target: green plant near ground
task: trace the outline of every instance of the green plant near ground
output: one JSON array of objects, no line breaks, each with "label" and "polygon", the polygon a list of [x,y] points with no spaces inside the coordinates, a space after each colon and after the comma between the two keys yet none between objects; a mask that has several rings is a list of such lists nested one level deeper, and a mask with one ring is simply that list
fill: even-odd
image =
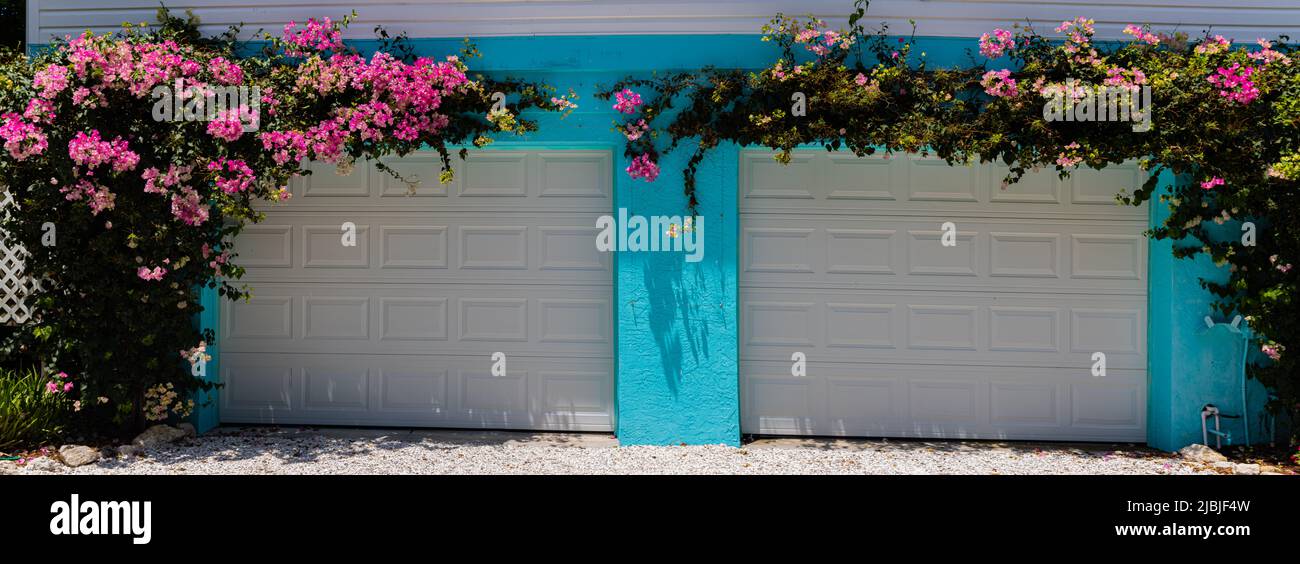
[{"label": "green plant near ground", "polygon": [[73,402],[57,383],[58,391],[51,391],[51,383],[56,381],[43,375],[36,368],[25,370],[0,372],[0,452],[17,448],[37,446],[44,442],[57,438],[62,431],[68,415],[73,409]]}]

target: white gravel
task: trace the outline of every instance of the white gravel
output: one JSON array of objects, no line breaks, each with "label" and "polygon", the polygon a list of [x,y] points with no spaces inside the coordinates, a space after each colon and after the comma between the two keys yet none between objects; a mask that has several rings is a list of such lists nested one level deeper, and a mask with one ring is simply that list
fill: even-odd
[{"label": "white gravel", "polygon": [[77,469],[48,463],[19,467],[4,461],[0,473],[43,474],[53,470],[76,474],[944,474],[1179,474],[1214,473],[1167,454],[1136,445],[1108,445],[1001,443],[971,441],[831,440],[801,439],[756,441],[741,448],[718,446],[617,447],[613,437],[598,435],[287,429],[250,428],[225,431],[150,449],[141,457],[107,459]]}]

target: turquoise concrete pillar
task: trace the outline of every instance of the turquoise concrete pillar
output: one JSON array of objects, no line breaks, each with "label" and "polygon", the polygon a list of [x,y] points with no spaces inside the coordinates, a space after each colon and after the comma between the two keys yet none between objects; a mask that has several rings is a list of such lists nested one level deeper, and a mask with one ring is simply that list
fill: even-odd
[{"label": "turquoise concrete pillar", "polygon": [[[686,262],[682,252],[620,252],[616,260],[617,362],[616,402],[619,407],[616,428],[621,445],[712,444],[740,444],[738,359],[739,339],[737,275],[738,271],[738,148],[726,145],[714,151],[702,162],[697,180],[705,250],[700,262]],[[694,146],[681,147],[661,162],[662,174],[653,185],[629,179],[621,170],[629,163],[622,156],[616,172],[616,206],[642,216],[687,214],[681,171]]]},{"label": "turquoise concrete pillar", "polygon": [[[213,359],[206,366],[206,380],[213,383],[220,383],[220,359],[218,338],[219,332],[219,315],[220,297],[215,289],[202,288],[199,302],[204,310],[196,317],[201,330],[212,329],[214,337],[207,345],[207,350]],[[219,411],[218,392],[215,388],[210,391],[198,393],[194,399],[197,405],[189,420],[195,427],[198,433],[202,433],[219,426]]]},{"label": "turquoise concrete pillar", "polygon": [[[1224,413],[1243,417],[1221,420],[1223,430],[1232,434],[1234,444],[1244,443],[1248,423],[1252,443],[1265,442],[1269,439],[1262,415],[1267,395],[1261,384],[1253,380],[1247,381],[1247,398],[1243,406],[1241,364],[1246,345],[1239,334],[1221,327],[1208,327],[1203,319],[1209,314],[1215,322],[1230,322],[1232,317],[1213,312],[1216,298],[1199,285],[1202,279],[1218,282],[1226,281],[1229,274],[1227,267],[1216,267],[1205,254],[1188,259],[1176,259],[1172,254],[1175,245],[1200,245],[1195,241],[1151,240],[1149,244],[1149,333],[1148,443],[1155,448],[1171,451],[1203,440],[1199,414],[1204,404],[1214,404]],[[1150,204],[1152,226],[1161,225],[1170,214],[1169,206],[1159,200],[1160,194],[1170,194],[1174,176],[1166,172]],[[1233,236],[1239,226],[1229,225],[1222,230],[1225,237]]]}]

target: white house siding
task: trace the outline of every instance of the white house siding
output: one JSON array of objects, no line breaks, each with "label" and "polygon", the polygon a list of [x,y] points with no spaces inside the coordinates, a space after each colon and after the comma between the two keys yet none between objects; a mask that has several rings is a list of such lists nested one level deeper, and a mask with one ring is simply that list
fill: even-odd
[{"label": "white house siding", "polygon": [[[209,32],[221,32],[233,24],[242,24],[249,35],[261,28],[277,32],[285,22],[315,16],[340,17],[355,9],[360,19],[347,31],[350,37],[367,38],[376,24],[417,37],[624,34],[753,34],[776,12],[801,15],[810,13],[829,20],[842,20],[852,8],[852,0],[577,0],[377,1],[355,0],[173,0],[165,3],[176,12],[193,9]],[[1204,30],[1241,40],[1282,35],[1300,37],[1300,1],[1296,0],[1085,0],[873,0],[868,11],[868,23],[886,22],[899,33],[909,29],[909,20],[916,20],[918,35],[972,37],[993,28],[1028,21],[1045,31],[1063,20],[1083,15],[1096,19],[1099,37],[1119,37],[1123,25],[1148,22],[1162,29],[1181,29],[1195,36]],[[122,22],[151,21],[159,3],[155,0],[28,0],[28,42],[46,44],[51,36],[117,29]]]}]

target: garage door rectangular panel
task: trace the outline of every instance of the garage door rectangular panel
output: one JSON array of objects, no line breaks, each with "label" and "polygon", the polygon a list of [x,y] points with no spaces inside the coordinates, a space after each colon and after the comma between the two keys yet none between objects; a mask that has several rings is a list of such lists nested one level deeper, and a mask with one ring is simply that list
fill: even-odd
[{"label": "garage door rectangular panel", "polygon": [[554,285],[437,285],[283,284],[258,282],[254,289],[271,295],[221,304],[224,325],[223,350],[270,353],[323,351],[361,354],[378,351],[395,354],[426,353],[457,353],[488,354],[498,351],[522,354],[553,354],[559,356],[610,357],[612,344],[612,308],[607,289]]},{"label": "garage door rectangular panel", "polygon": [[853,218],[799,214],[776,216],[746,214],[741,237],[741,267],[748,286],[851,287],[891,285],[972,291],[1016,291],[1030,293],[1143,294],[1146,280],[1146,246],[1141,234],[1144,223],[1073,220],[975,218],[956,221],[955,247],[943,245],[942,218],[914,219],[891,217]]},{"label": "garage door rectangular panel", "polygon": [[[1018,184],[1002,186],[1006,166],[949,167],[936,159],[905,156],[859,158],[844,154],[799,151],[788,170],[770,161],[771,152],[745,151],[741,161],[741,328],[742,430],[752,433],[1018,439],[1141,440],[1145,432],[1146,338],[1146,209],[1113,205],[1113,194],[1140,186],[1143,172],[1127,164],[1101,172],[1084,170],[1063,181],[1051,171],[1030,174]],[[807,358],[807,376],[791,376],[791,355],[799,351]],[[951,220],[957,228],[957,247],[942,246],[943,224]],[[1107,376],[1091,376],[1094,352],[1106,353]]]},{"label": "garage door rectangular panel", "polygon": [[1008,169],[1003,165],[948,166],[940,158],[909,155],[874,155],[859,159],[847,153],[795,152],[791,166],[784,167],[772,160],[773,151],[743,151],[741,159],[741,197],[746,209],[742,213],[783,215],[793,213],[859,217],[864,216],[977,217],[1077,219],[1095,219],[1105,221],[1132,221],[1146,223],[1146,207],[1117,205],[1114,195],[1122,190],[1132,191],[1141,187],[1146,175],[1135,163],[1117,164],[1100,171],[1086,168],[1074,171],[1069,179],[1060,180],[1054,170],[1030,171],[1018,183],[1002,186]]},{"label": "garage door rectangular panel", "polygon": [[534,211],[600,211],[606,214],[612,207],[612,154],[606,150],[512,151],[471,151],[463,161],[457,154],[452,156],[453,180],[445,185],[440,182],[441,162],[435,151],[418,151],[403,157],[383,157],[382,162],[403,176],[398,178],[377,168],[368,161],[358,161],[349,175],[339,175],[337,165],[310,162],[305,165],[313,173],[295,179],[288,185],[293,197],[287,202],[260,202],[257,207],[265,211],[336,211],[342,208],[350,210],[429,211],[497,211],[501,213],[530,215]]},{"label": "garage door rectangular panel", "polygon": [[756,361],[745,363],[746,373],[742,381],[742,426],[747,433],[787,435],[870,436],[990,439],[1128,441],[1146,424],[1140,408],[1146,397],[1136,382],[1145,380],[1144,370],[1112,370],[1104,380],[1092,377],[1086,369],[1067,372],[1032,367],[952,366],[937,374],[932,366],[876,364],[820,364],[810,360],[806,377],[789,376],[790,362]]},{"label": "garage door rectangular panel", "polygon": [[[467,161],[453,160],[457,175],[450,184],[438,184],[440,161],[433,151],[384,160],[406,178],[395,179],[368,162],[358,162],[350,175],[336,175],[334,165],[310,164],[316,174],[293,181],[289,202],[259,205],[269,214],[265,225],[251,226],[234,246],[251,259],[244,279],[255,295],[250,301],[222,302],[222,376],[230,391],[222,394],[222,421],[300,424],[393,425],[609,431],[613,374],[611,259],[595,249],[596,218],[612,210],[612,153],[593,151],[501,151],[473,153]],[[356,246],[344,245],[344,224],[356,226]],[[505,353],[505,374],[494,372],[494,353]]]},{"label": "garage door rectangular panel", "polygon": [[380,227],[379,241],[381,261],[379,268],[384,269],[402,268],[443,269],[448,268],[448,228],[444,225],[425,225],[409,226],[385,225]]},{"label": "garage door rectangular panel", "polygon": [[222,419],[227,422],[246,423],[444,426],[449,427],[608,431],[612,404],[612,375],[608,359],[575,359],[509,355],[504,377],[492,374],[490,357],[479,355],[368,355],[301,353],[279,355],[279,362],[267,363],[261,353],[223,353],[223,374],[230,389],[222,394]]},{"label": "garage door rectangular panel", "polygon": [[[480,212],[450,213],[384,211],[345,213],[336,212],[284,213],[272,216],[276,224],[271,231],[254,228],[249,244],[241,237],[234,246],[241,262],[246,252],[255,258],[243,280],[250,282],[287,281],[382,283],[404,281],[435,282],[471,281],[484,284],[511,283],[523,279],[544,283],[588,283],[609,285],[612,275],[610,257],[595,248],[597,212],[548,212],[529,217],[508,217]],[[356,246],[344,246],[343,225],[350,222],[356,227]],[[262,245],[274,245],[276,250],[266,250]],[[513,271],[504,277],[501,271]]]},{"label": "garage door rectangular panel", "polygon": [[1066,306],[1059,296],[880,290],[826,290],[815,292],[775,289],[743,289],[741,360],[787,360],[796,350],[824,362],[874,363],[1018,365],[1085,369],[1092,365],[1092,352],[1106,352],[1109,368],[1140,368],[1145,367],[1145,300],[1138,297],[1071,298]]}]

